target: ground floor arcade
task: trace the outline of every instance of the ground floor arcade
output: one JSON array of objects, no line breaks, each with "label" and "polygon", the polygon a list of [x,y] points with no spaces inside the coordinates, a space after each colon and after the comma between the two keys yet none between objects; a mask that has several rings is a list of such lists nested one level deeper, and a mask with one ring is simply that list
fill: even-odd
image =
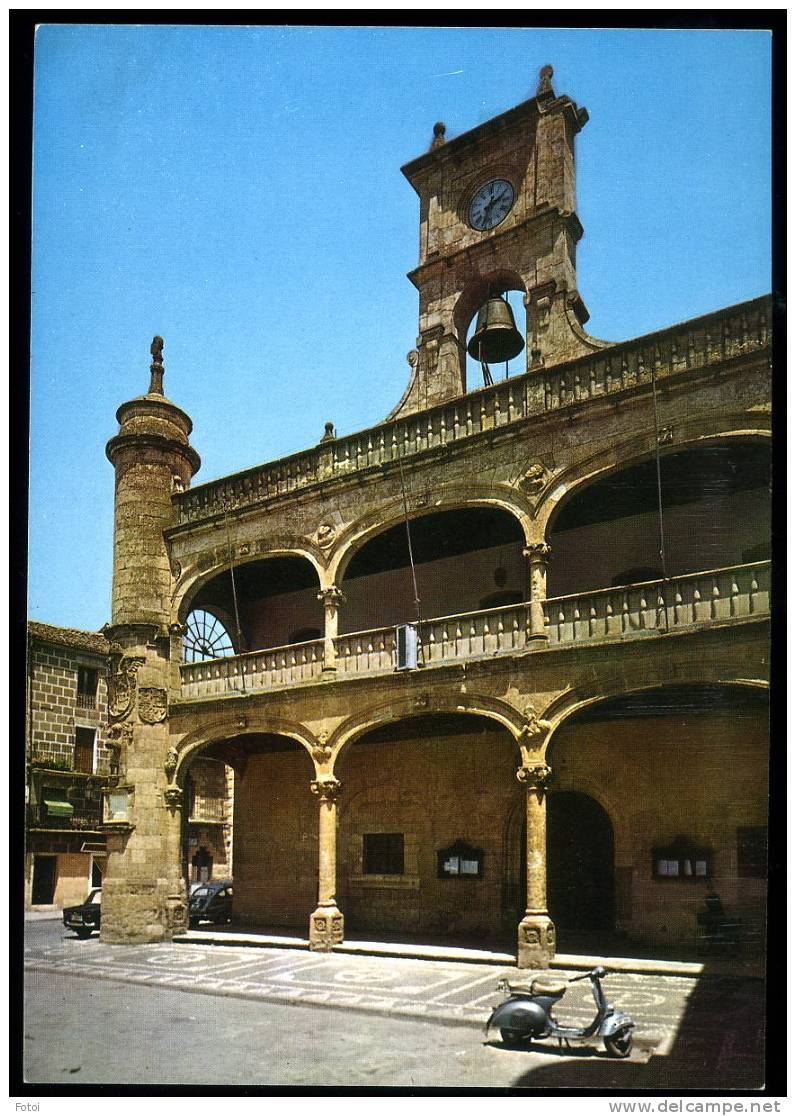
[{"label": "ground floor arcade", "polygon": [[739,686],[695,685],[639,691],[588,705],[563,721],[552,733],[533,777],[517,774],[522,759],[514,736],[494,719],[473,714],[417,712],[356,736],[336,758],[333,776],[319,780],[307,749],[285,735],[252,732],[212,744],[208,751],[235,764],[235,921],[241,925],[302,928],[320,913],[315,944],[322,946],[344,931],[455,941],[510,943],[537,943],[548,910],[557,930],[559,950],[584,932],[619,933],[631,945],[693,949],[707,894],[717,894],[728,916],[740,922],[749,940],[761,941],[764,923],[768,724],[764,691]]}]

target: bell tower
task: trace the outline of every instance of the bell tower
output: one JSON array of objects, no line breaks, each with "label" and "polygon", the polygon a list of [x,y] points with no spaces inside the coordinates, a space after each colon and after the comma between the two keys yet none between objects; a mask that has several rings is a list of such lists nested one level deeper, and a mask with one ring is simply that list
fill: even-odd
[{"label": "bell tower", "polygon": [[576,287],[575,249],[583,231],[575,211],[575,137],[588,120],[588,113],[567,96],[556,96],[552,85],[553,67],[543,66],[535,96],[453,139],[446,139],[444,123],[436,123],[430,149],[401,168],[420,198],[420,263],[408,276],[420,293],[418,347],[408,356],[413,369],[406,393],[391,417],[416,412],[466,392],[466,333],[475,313],[491,299],[508,290],[522,291],[527,321],[518,325],[525,343],[527,371],[540,369],[603,347],[581,329],[589,315]]}]

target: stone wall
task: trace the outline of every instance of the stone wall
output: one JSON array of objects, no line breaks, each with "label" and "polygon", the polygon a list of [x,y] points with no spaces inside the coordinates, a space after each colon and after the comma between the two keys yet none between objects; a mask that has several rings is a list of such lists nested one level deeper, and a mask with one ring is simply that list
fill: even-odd
[{"label": "stone wall", "polygon": [[[339,808],[338,865],[340,899],[349,930],[377,930],[451,934],[477,938],[494,934],[504,928],[505,849],[506,823],[512,807],[523,802],[524,794],[516,779],[516,748],[506,732],[491,730],[453,735],[443,730],[426,739],[373,743],[363,741],[352,746],[339,770],[343,788]],[[363,875],[363,834],[403,833],[405,866],[404,876]],[[438,878],[437,853],[459,840],[484,851],[483,878]]]},{"label": "stone wall", "polygon": [[317,898],[318,832],[318,803],[310,792],[312,765],[307,755],[296,750],[248,757],[244,775],[236,781],[234,836],[235,858],[235,921],[252,925],[305,927]]},{"label": "stone wall", "polygon": [[[75,727],[80,726],[96,730],[96,772],[108,775],[113,754],[107,745],[107,671],[94,656],[53,644],[35,644],[31,647],[29,669],[30,759],[42,766],[72,768],[74,755]],[[95,708],[78,705],[77,680],[79,665],[99,670]]]}]

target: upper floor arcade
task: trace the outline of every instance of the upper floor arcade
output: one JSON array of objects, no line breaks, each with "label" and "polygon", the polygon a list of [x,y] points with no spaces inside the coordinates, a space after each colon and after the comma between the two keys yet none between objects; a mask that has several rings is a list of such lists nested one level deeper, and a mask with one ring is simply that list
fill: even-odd
[{"label": "upper floor arcade", "polygon": [[527,652],[554,645],[570,647],[764,619],[769,604],[769,303],[763,298],[544,372],[517,377],[347,439],[329,438],[314,450],[173,496],[176,524],[166,532],[174,578],[173,623],[187,626],[178,698],[193,700],[221,694]]}]

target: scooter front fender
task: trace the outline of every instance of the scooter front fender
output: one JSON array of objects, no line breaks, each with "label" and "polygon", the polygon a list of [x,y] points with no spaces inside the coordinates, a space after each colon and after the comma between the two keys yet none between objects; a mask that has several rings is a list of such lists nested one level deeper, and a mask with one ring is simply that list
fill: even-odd
[{"label": "scooter front fender", "polygon": [[487,1031],[492,1027],[507,1029],[517,1032],[525,1036],[538,1036],[544,1034],[547,1028],[547,1017],[541,1006],[529,999],[520,997],[510,997],[495,1009],[487,1022],[485,1029]]},{"label": "scooter front fender", "polygon": [[610,1037],[619,1031],[634,1028],[634,1023],[629,1014],[622,1012],[614,1012],[604,1018],[599,1027],[597,1033],[601,1037]]}]

